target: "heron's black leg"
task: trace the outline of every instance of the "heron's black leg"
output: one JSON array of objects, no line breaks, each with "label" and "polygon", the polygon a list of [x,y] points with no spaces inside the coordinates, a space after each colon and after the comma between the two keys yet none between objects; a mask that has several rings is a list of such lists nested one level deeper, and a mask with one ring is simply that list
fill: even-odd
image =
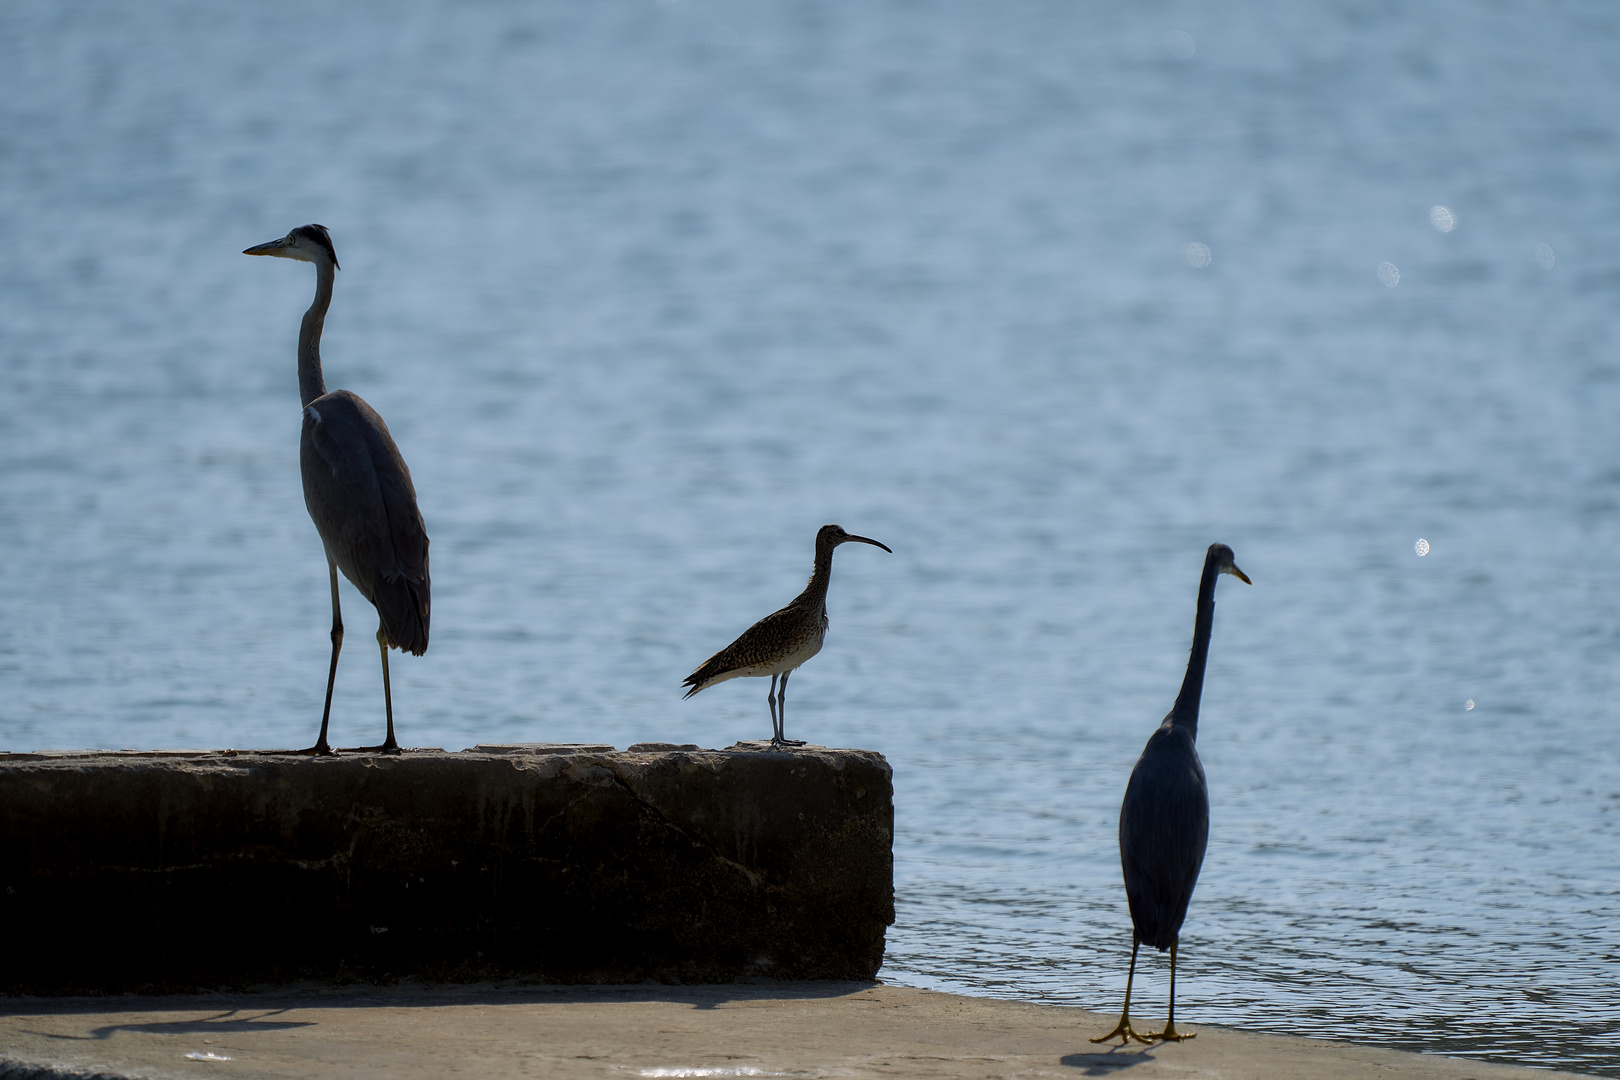
[{"label": "heron's black leg", "polygon": [[340,606],[336,564],[328,559],[333,617],[333,622],[330,634],[332,646],[328,682],[319,736],[315,745],[300,753],[328,755],[333,753],[328,741],[329,717],[335,681],[335,675],[343,639],[343,628]]},{"label": "heron's black leg", "polygon": [[392,714],[388,656],[388,640],[383,630],[379,628],[377,636],[380,648],[385,698],[386,726],[386,739],[381,749],[385,752],[398,752],[399,748],[395,736]]},{"label": "heron's black leg", "polygon": [[788,746],[804,746],[804,740],[786,740],[785,735],[785,690],[791,670],[782,673],[780,686],[777,695],[779,723],[778,728],[779,743]]},{"label": "heron's black leg", "polygon": [[1148,1036],[1166,1041],[1182,1041],[1196,1037],[1196,1033],[1178,1034],[1174,1026],[1174,1006],[1176,961],[1178,938],[1170,947],[1170,990],[1167,1023],[1164,1031]]},{"label": "heron's black leg", "polygon": [[354,748],[355,752],[364,752],[394,754],[401,752],[395,737],[391,704],[391,690],[388,657],[388,639],[385,631],[380,625],[376,636],[380,647],[385,698],[385,711],[387,720],[386,739],[383,744],[376,746]]},{"label": "heron's black leg", "polygon": [[1138,1034],[1132,1029],[1129,1019],[1129,1007],[1135,967],[1140,941],[1139,934],[1133,930],[1133,945],[1124,1004],[1120,1021],[1113,1030],[1102,1036],[1090,1039],[1094,1043],[1105,1042],[1117,1036],[1121,1038],[1121,1046],[1126,1045],[1133,1038],[1144,1043],[1151,1042],[1150,1038]]}]

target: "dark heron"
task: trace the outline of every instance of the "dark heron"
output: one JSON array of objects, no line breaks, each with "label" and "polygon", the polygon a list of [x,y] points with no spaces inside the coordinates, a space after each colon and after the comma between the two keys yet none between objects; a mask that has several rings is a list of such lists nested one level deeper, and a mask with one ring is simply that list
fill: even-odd
[{"label": "dark heron", "polygon": [[[1199,707],[1213,621],[1216,578],[1226,572],[1249,584],[1250,580],[1235,564],[1232,549],[1218,542],[1208,548],[1199,587],[1194,636],[1184,681],[1172,709],[1151,737],[1132,771],[1121,808],[1119,834],[1122,869],[1133,926],[1133,948],[1123,1011],[1117,1028],[1091,1042],[1103,1042],[1117,1036],[1123,1039],[1179,1041],[1195,1036],[1178,1034],[1174,1025],[1175,968],[1178,937],[1201,866],[1207,842],[1209,817],[1207,783],[1195,746]],[[1167,1024],[1163,1032],[1140,1035],[1132,1029],[1129,1018],[1130,996],[1138,949],[1141,943],[1170,953],[1170,992]]]},{"label": "dark heron", "polygon": [[389,646],[420,656],[428,647],[430,596],[427,537],[409,470],[381,417],[360,397],[346,390],[325,391],[319,346],[338,263],[327,228],[313,224],[296,228],[283,238],[245,249],[244,254],[282,257],[316,264],[317,284],[314,301],[303,317],[298,344],[298,371],[302,403],[301,468],[306,507],[323,542],[329,568],[333,617],[331,660],[320,734],[314,746],[303,753],[330,754],[328,728],[335,675],[343,638],[337,575],[338,569],[378,611],[387,732],[384,744],[359,750],[398,753],[391,706],[388,658]]},{"label": "dark heron", "polygon": [[850,534],[837,524],[827,524],[817,532],[813,573],[805,590],[787,606],[761,619],[685,679],[683,685],[692,688],[682,697],[689,697],[708,687],[736,677],[772,677],[768,697],[773,725],[772,747],[804,745],[803,740],[787,740],[784,735],[785,689],[790,673],[821,651],[828,624],[826,601],[834,548],[845,542],[860,542],[893,551],[876,540]]}]

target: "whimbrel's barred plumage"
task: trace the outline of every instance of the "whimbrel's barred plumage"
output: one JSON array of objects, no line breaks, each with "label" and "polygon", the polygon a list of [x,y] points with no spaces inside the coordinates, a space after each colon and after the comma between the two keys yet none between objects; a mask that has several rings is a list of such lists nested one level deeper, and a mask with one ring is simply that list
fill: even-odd
[{"label": "whimbrel's barred plumage", "polygon": [[891,551],[884,543],[848,533],[835,523],[823,526],[817,533],[814,570],[806,589],[788,605],[758,621],[728,646],[701,665],[682,684],[690,688],[684,696],[689,697],[714,684],[736,677],[772,677],[768,698],[773,724],[772,746],[803,745],[802,740],[789,741],[784,737],[785,689],[789,674],[821,650],[828,624],[826,602],[833,551],[840,544],[851,541],[869,544]]}]

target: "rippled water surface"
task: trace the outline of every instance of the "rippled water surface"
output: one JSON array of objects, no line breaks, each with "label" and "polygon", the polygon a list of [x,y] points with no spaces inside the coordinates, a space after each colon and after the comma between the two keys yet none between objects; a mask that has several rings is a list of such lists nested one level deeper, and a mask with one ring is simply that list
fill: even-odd
[{"label": "rippled water surface", "polygon": [[[768,732],[764,681],[731,682],[682,703],[677,684],[699,661],[803,585],[816,527],[831,520],[893,546],[839,551],[827,649],[795,678],[788,734],[884,751],[896,767],[898,908],[885,979],[1116,1009],[1130,934],[1115,852],[1115,814],[1129,768],[1180,681],[1203,548],[1225,540],[1255,585],[1222,579],[1201,734],[1213,805],[1210,851],[1186,927],[1179,997],[1184,1019],[1620,1074],[1620,735],[1615,706],[1620,625],[1620,363],[1614,326],[1620,282],[1620,11],[1605,3],[1169,3],[711,0],[432,4],[62,3],[0,10],[0,687],[0,748],[306,745],[317,725],[328,645],[325,564],[300,499],[294,340],[314,282],[309,267],[237,254],[309,220],[330,226],[343,267],[325,341],[329,383],[362,393],[388,420],[412,467],[433,542],[433,648],[393,665],[401,733],[408,744],[664,739],[722,746]],[[380,678],[371,649],[352,644],[339,675],[334,737],[349,744],[381,734]],[[1143,1017],[1162,1009],[1165,966],[1155,954],[1139,986]],[[351,629],[369,614],[348,591]]]}]

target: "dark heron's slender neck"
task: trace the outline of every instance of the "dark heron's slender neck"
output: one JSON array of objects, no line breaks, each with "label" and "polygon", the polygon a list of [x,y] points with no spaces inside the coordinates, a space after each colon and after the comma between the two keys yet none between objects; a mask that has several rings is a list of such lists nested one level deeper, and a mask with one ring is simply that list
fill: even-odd
[{"label": "dark heron's slender neck", "polygon": [[332,262],[324,260],[316,263],[317,283],[315,298],[303,317],[298,344],[298,369],[301,402],[306,405],[326,393],[319,350],[325,316],[331,301],[335,272]]},{"label": "dark heron's slender neck", "polygon": [[1199,586],[1194,635],[1185,677],[1171,714],[1172,725],[1183,727],[1196,739],[1200,702],[1213,621],[1215,588],[1219,572],[1217,556],[1212,551],[1206,558]]}]

